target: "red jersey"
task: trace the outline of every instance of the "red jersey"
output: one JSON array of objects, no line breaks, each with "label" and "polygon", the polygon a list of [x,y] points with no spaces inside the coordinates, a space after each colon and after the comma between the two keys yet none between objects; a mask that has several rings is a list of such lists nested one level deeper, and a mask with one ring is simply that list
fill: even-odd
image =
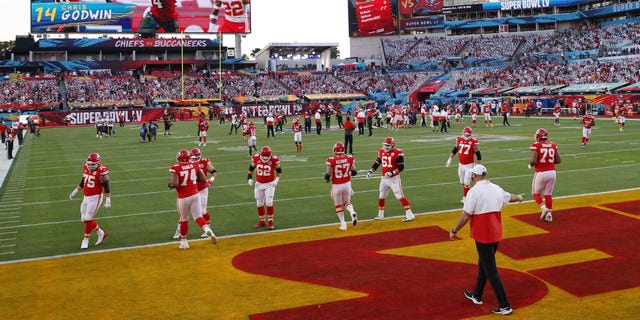
[{"label": "red jersey", "polygon": [[106,176],[109,172],[108,168],[100,164],[97,167],[93,172],[89,170],[86,164],[83,167],[83,191],[85,196],[89,196],[102,194],[104,190],[103,183],[102,185],[101,177]]},{"label": "red jersey", "polygon": [[483,109],[483,113],[486,114],[490,114],[491,112],[491,106],[487,104],[488,105],[484,105]]},{"label": "red jersey", "polygon": [[353,169],[354,157],[351,155],[338,155],[330,157],[326,160],[326,164],[331,167],[331,180],[332,184],[343,184],[351,181],[351,170]]},{"label": "red jersey", "polygon": [[172,21],[178,19],[178,14],[176,10],[176,0],[151,0],[151,10],[152,15],[160,21]]},{"label": "red jersey", "polygon": [[207,121],[203,121],[198,124],[198,126],[200,131],[208,131],[209,127],[209,125]]},{"label": "red jersey", "polygon": [[404,164],[398,162],[398,157],[404,157],[404,152],[400,149],[395,148],[387,152],[381,147],[378,152],[378,158],[377,162],[381,165],[381,172],[383,176],[388,172],[394,171],[398,168],[398,164]]},{"label": "red jersey", "polygon": [[260,183],[267,183],[271,182],[275,180],[276,169],[279,165],[280,159],[276,156],[272,156],[268,161],[264,162],[261,158],[259,154],[254,154],[252,159],[252,163],[254,164],[256,175],[256,181]]},{"label": "red jersey", "polygon": [[591,117],[593,116],[588,116],[586,115],[582,117],[581,124],[583,124],[584,128],[589,129],[595,124],[595,118]]},{"label": "red jersey", "polygon": [[478,113],[478,107],[474,105],[470,108],[470,113],[473,114],[477,115]]},{"label": "red jersey", "polygon": [[[200,160],[195,162],[196,163],[197,163],[199,168],[203,171],[206,176],[207,174],[207,169],[206,169],[211,162],[210,159],[206,158],[201,158]],[[202,190],[208,187],[210,183],[208,181],[205,181],[201,182],[197,182],[197,187],[198,191]]]},{"label": "red jersey", "polygon": [[475,147],[478,146],[479,148],[479,141],[475,138],[470,138],[469,140],[465,140],[462,136],[458,136],[456,140],[456,144],[455,146],[458,150],[458,155],[459,163],[463,165],[470,164],[474,163]]},{"label": "red jersey", "polygon": [[302,130],[302,126],[300,122],[294,122],[292,125],[292,130],[294,133],[297,132],[301,132]]},{"label": "red jersey", "polygon": [[256,126],[254,125],[249,125],[247,128],[247,129],[249,136],[255,136],[256,134]]},{"label": "red jersey", "polygon": [[197,180],[199,167],[197,162],[189,162],[187,163],[180,163],[172,165],[169,169],[170,173],[175,173],[178,177],[179,183],[176,189],[178,198],[185,198],[194,195],[198,193],[198,187]]},{"label": "red jersey", "polygon": [[282,123],[283,121],[282,115],[278,114],[275,115],[276,123]]},{"label": "red jersey", "polygon": [[555,164],[554,162],[557,151],[557,145],[553,142],[543,141],[538,142],[531,143],[530,150],[537,152],[537,163],[535,167],[535,171],[538,172],[555,170]]},{"label": "red jersey", "polygon": [[561,107],[559,106],[555,106],[554,109],[554,111],[552,112],[557,113],[561,113]]}]

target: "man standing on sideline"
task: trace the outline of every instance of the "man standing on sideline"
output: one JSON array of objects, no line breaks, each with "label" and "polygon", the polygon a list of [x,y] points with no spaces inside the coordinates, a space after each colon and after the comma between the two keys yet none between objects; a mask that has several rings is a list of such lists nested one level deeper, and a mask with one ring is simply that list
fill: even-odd
[{"label": "man standing on sideline", "polygon": [[304,132],[307,133],[311,133],[311,117],[308,110],[304,112]]},{"label": "man standing on sideline", "polygon": [[8,127],[4,121],[4,119],[0,119],[0,135],[2,143],[3,144],[5,144],[6,139],[9,127]]},{"label": "man standing on sideline", "polygon": [[366,119],[366,115],[363,109],[361,108],[360,108],[356,111],[355,116],[357,121],[358,131],[358,136],[363,136],[364,134],[364,128]]},{"label": "man standing on sideline", "polygon": [[373,109],[371,108],[369,108],[366,113],[366,121],[368,132],[368,136],[372,136],[373,134]]},{"label": "man standing on sideline", "polygon": [[508,119],[510,111],[510,103],[506,102],[503,104],[502,105],[501,110],[503,118],[503,126],[510,126]]},{"label": "man standing on sideline", "polygon": [[[273,155],[270,147],[264,146],[259,154],[254,154],[248,172],[247,181],[249,186],[255,185],[254,190],[254,194],[256,201],[259,221],[254,228],[261,228],[267,226],[269,230],[274,229],[274,205],[273,201],[275,193],[275,189],[281,176],[280,158]],[[256,171],[256,179],[254,183],[253,176],[254,171]],[[265,212],[268,220],[265,220]]]},{"label": "man standing on sideline", "polygon": [[348,154],[353,154],[353,132],[355,129],[355,125],[351,120],[349,116],[348,115],[344,124],[345,139],[344,141],[345,149],[346,151],[348,147]]},{"label": "man standing on sideline", "polygon": [[561,158],[557,146],[554,142],[548,141],[548,132],[543,128],[539,128],[535,134],[535,142],[531,144],[530,148],[532,156],[528,165],[529,169],[535,168],[532,184],[532,196],[540,208],[541,212],[540,219],[549,222],[553,221],[552,214],[552,194],[556,179],[556,174],[555,165],[561,163]]},{"label": "man standing on sideline", "polygon": [[352,223],[355,227],[357,223],[357,215],[350,201],[351,196],[353,192],[351,185],[351,176],[357,175],[357,171],[354,162],[354,157],[351,155],[345,155],[345,145],[338,141],[333,148],[334,156],[328,158],[326,161],[327,168],[324,177],[326,182],[332,182],[331,197],[334,203],[335,210],[340,222],[340,230],[347,231],[347,225],[344,216],[344,208],[350,213]]},{"label": "man standing on sideline", "polygon": [[405,218],[401,221],[406,222],[413,221],[415,217],[410,207],[410,203],[403,193],[401,185],[400,174],[404,169],[404,154],[402,150],[395,148],[395,141],[393,137],[386,137],[383,142],[383,147],[379,149],[377,158],[370,169],[367,174],[367,179],[370,179],[371,175],[378,167],[382,165],[382,173],[379,188],[379,195],[378,204],[379,208],[378,215],[373,219],[379,220],[384,218],[384,214],[385,200],[390,190],[394,193],[395,197],[401,202],[405,211]]},{"label": "man standing on sideline", "polygon": [[275,119],[271,113],[266,117],[267,134],[267,138],[271,137],[275,137],[274,124],[275,126]]},{"label": "man standing on sideline", "polygon": [[482,165],[475,165],[472,171],[472,179],[475,184],[470,190],[461,215],[457,223],[451,230],[449,236],[450,240],[454,240],[455,236],[465,224],[470,220],[470,233],[475,242],[478,255],[478,275],[474,291],[464,290],[464,295],[475,304],[481,304],[485,285],[488,279],[492,287],[499,303],[498,307],[492,309],[492,313],[506,315],[513,312],[497,269],[495,256],[499,243],[503,237],[501,221],[501,209],[509,203],[523,201],[523,194],[516,195],[506,192],[502,188],[486,179],[487,169]]},{"label": "man standing on sideline", "polygon": [[69,199],[72,200],[80,190],[83,190],[84,196],[80,207],[81,215],[81,220],[85,225],[83,238],[80,249],[87,249],[89,244],[89,239],[92,232],[96,232],[98,237],[95,246],[100,245],[109,234],[98,226],[95,217],[103,199],[103,194],[106,198],[104,208],[111,208],[111,195],[109,183],[109,171],[107,167],[102,165],[100,161],[100,155],[96,153],[91,153],[87,158],[85,165],[83,165],[83,176],[80,182],[69,195]]},{"label": "man standing on sideline", "polygon": [[14,142],[16,138],[17,134],[17,130],[13,128],[10,128],[7,135],[6,140],[6,145],[8,158],[9,160],[13,159],[13,152]]},{"label": "man standing on sideline", "polygon": [[321,135],[321,127],[322,129],[321,120],[321,116],[320,109],[319,106],[314,115],[314,116],[316,127],[316,131],[317,135]]},{"label": "man standing on sideline", "polygon": [[182,149],[177,154],[176,159],[178,163],[171,166],[169,169],[171,176],[171,182],[167,185],[171,189],[176,189],[178,199],[176,203],[179,219],[180,236],[181,240],[179,247],[181,249],[189,249],[189,245],[187,240],[189,217],[189,213],[211,241],[213,244],[217,244],[217,239],[210,226],[202,215],[201,199],[198,190],[198,182],[206,182],[206,177],[203,171],[199,167],[199,163],[191,161],[190,153],[186,149]]},{"label": "man standing on sideline", "polygon": [[471,187],[471,170],[474,166],[476,162],[474,159],[474,154],[478,164],[482,164],[482,160],[481,153],[479,149],[479,141],[475,138],[472,137],[472,129],[469,127],[465,127],[462,132],[462,136],[457,136],[456,143],[446,162],[445,166],[449,167],[455,154],[458,153],[459,164],[458,169],[459,180],[463,188],[463,196],[461,201],[463,204],[468,192]]}]

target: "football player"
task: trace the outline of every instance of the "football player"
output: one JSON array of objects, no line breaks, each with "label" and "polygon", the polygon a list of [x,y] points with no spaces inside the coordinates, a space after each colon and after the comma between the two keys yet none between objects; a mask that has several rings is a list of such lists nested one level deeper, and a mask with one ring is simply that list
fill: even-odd
[{"label": "football player", "polygon": [[591,111],[586,111],[584,116],[582,117],[580,122],[583,126],[582,135],[582,143],[581,147],[586,149],[586,145],[590,138],[591,134],[591,128],[596,125],[595,124],[595,118],[592,116]]},{"label": "football player", "polygon": [[[202,215],[206,222],[210,225],[211,221],[210,215],[208,211],[208,201],[209,187],[214,181],[217,175],[217,171],[211,162],[209,158],[203,158],[199,148],[194,148],[190,150],[190,155],[191,161],[197,163],[200,170],[207,176],[211,173],[211,177],[204,181],[198,181],[197,186],[200,197],[201,209]],[[173,237],[174,239],[178,239],[180,236],[180,222],[178,225]],[[201,237],[207,237],[206,232],[201,235]]]},{"label": "football player", "polygon": [[189,245],[187,241],[189,213],[211,241],[213,244],[217,244],[217,238],[211,229],[209,224],[202,215],[201,199],[198,189],[198,182],[207,182],[206,177],[198,162],[191,161],[191,155],[186,149],[182,149],[177,154],[176,159],[178,163],[171,166],[169,169],[171,176],[171,182],[167,185],[171,189],[176,189],[178,199],[176,203],[179,216],[179,224],[181,241],[179,247],[181,249],[189,249]]},{"label": "football player", "polygon": [[253,121],[250,121],[247,126],[247,133],[249,137],[248,139],[249,157],[252,157],[253,154],[253,150],[257,152],[256,143],[256,129],[257,129]]},{"label": "football player", "polygon": [[476,138],[472,137],[472,130],[469,126],[462,129],[462,135],[457,137],[455,145],[446,162],[445,166],[449,167],[454,156],[457,152],[459,163],[458,170],[459,180],[463,188],[463,196],[461,201],[463,204],[469,190],[471,187],[471,171],[476,163],[481,165],[482,161],[482,156],[479,147],[479,142]]},{"label": "football player", "polygon": [[[250,17],[250,0],[215,0],[213,4],[213,10],[210,16],[210,22],[208,32],[211,33],[246,33],[250,32],[249,15]],[[223,15],[220,20],[218,17],[222,8]]]},{"label": "football player", "polygon": [[296,116],[292,124],[292,130],[294,134],[294,143],[296,147],[296,152],[302,152],[302,125],[297,116]]},{"label": "football player", "polygon": [[393,137],[386,137],[383,142],[383,147],[378,151],[378,155],[370,170],[367,173],[367,179],[370,179],[372,173],[376,171],[378,167],[382,166],[381,171],[382,174],[379,187],[378,214],[374,219],[379,220],[384,218],[384,214],[385,200],[390,190],[394,193],[395,197],[401,202],[405,211],[405,218],[401,221],[406,222],[416,219],[410,207],[410,203],[403,193],[401,186],[400,174],[404,169],[404,154],[402,150],[395,147],[395,141]]},{"label": "football player", "polygon": [[[554,142],[548,141],[548,132],[543,128],[539,128],[534,135],[535,141],[530,147],[532,154],[529,164],[529,169],[535,168],[532,184],[532,195],[535,201],[539,206],[541,210],[540,219],[548,222],[552,222],[552,193],[556,179],[556,174],[555,165],[561,163],[561,158],[557,146]],[[544,202],[542,197],[544,195]]]},{"label": "football player", "polygon": [[151,6],[144,11],[142,19],[138,27],[137,32],[143,37],[152,37],[159,29],[163,29],[165,33],[175,33],[179,32],[178,23],[178,13],[176,8],[181,6],[181,0],[151,0]]},{"label": "football player", "polygon": [[111,208],[111,195],[109,183],[109,172],[108,168],[100,163],[100,155],[96,153],[91,153],[87,158],[86,162],[83,166],[83,176],[79,184],[73,190],[69,196],[71,201],[81,189],[84,195],[80,210],[81,212],[81,220],[85,225],[83,238],[80,249],[87,249],[92,232],[96,232],[98,237],[95,246],[100,245],[109,234],[98,226],[95,217],[104,197],[106,197],[104,208]]},{"label": "football player", "polygon": [[338,141],[333,148],[334,156],[330,157],[326,160],[326,172],[324,176],[326,182],[332,182],[331,197],[334,203],[335,210],[340,222],[340,230],[347,230],[347,225],[344,216],[343,208],[347,209],[350,214],[353,226],[357,225],[357,215],[350,200],[353,191],[351,187],[351,176],[357,175],[357,171],[355,165],[353,155],[345,155],[345,145]]},{"label": "football player", "polygon": [[209,125],[208,121],[203,119],[199,122],[198,127],[198,146],[206,146],[207,140],[207,133],[209,129]]},{"label": "football player", "polygon": [[[252,155],[252,160],[248,172],[247,180],[249,186],[254,186],[254,194],[256,201],[259,221],[254,228],[260,228],[267,226],[269,230],[274,229],[274,206],[273,201],[276,187],[280,179],[282,172],[280,165],[280,161],[279,157],[273,155],[270,147],[264,145],[259,154]],[[253,172],[256,171],[255,182],[253,179]],[[267,217],[267,221],[265,221],[265,212]]]}]

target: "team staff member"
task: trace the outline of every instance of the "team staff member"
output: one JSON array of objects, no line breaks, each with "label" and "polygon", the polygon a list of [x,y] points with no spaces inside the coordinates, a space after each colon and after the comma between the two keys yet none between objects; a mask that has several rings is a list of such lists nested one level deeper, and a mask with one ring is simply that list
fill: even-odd
[{"label": "team staff member", "polygon": [[351,120],[349,116],[347,116],[346,120],[343,125],[345,134],[344,145],[345,145],[345,149],[346,151],[348,147],[348,154],[353,154],[353,132],[355,129],[355,125]]},{"label": "team staff member", "polygon": [[486,179],[487,169],[482,165],[475,165],[471,172],[474,185],[469,192],[463,207],[463,211],[457,223],[450,232],[449,237],[453,241],[457,233],[469,220],[471,237],[475,240],[477,252],[479,257],[477,282],[473,291],[465,290],[464,295],[476,304],[482,304],[483,291],[488,279],[499,302],[499,307],[492,309],[492,313],[507,315],[513,312],[497,269],[495,257],[499,243],[502,239],[501,209],[509,203],[523,201],[523,194],[516,195],[506,192],[502,188]]},{"label": "team staff member", "polygon": [[84,196],[80,209],[81,213],[81,221],[85,224],[84,233],[84,238],[82,241],[80,249],[87,249],[89,244],[89,239],[92,232],[96,232],[98,237],[95,245],[100,245],[109,234],[98,226],[95,220],[95,216],[103,200],[103,194],[106,198],[104,208],[111,208],[111,195],[109,183],[109,172],[108,168],[100,163],[100,155],[96,153],[91,153],[83,166],[83,176],[80,182],[69,195],[69,199],[72,200],[80,190],[83,190]]}]

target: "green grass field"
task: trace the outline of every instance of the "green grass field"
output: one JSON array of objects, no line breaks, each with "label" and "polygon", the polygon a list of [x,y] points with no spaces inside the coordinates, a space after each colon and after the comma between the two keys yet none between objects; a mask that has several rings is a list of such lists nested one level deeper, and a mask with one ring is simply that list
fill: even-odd
[{"label": "green grass field", "polygon": [[[170,176],[168,170],[178,150],[197,147],[196,122],[178,122],[172,127],[172,136],[159,135],[155,143],[138,144],[138,125],[117,128],[117,138],[96,140],[94,127],[43,129],[41,138],[26,141],[0,192],[0,262],[78,253],[83,231],[79,210],[81,195],[70,201],[68,195],[81,178],[81,168],[89,152],[98,152],[110,172],[113,207],[108,209],[101,208],[96,220],[110,235],[100,247],[89,246],[89,251],[176,242],[171,239],[176,226],[175,191],[166,188]],[[209,132],[209,144],[202,148],[203,155],[211,159],[219,174],[210,190],[209,209],[214,223],[213,230],[221,237],[259,232],[276,232],[283,229],[335,224],[337,233],[338,222],[329,193],[330,185],[324,182],[325,159],[331,155],[334,142],[343,140],[343,131],[338,129],[303,135],[303,153],[296,153],[292,134],[288,132],[267,140],[264,126],[258,126],[258,148],[267,144],[282,160],[283,176],[276,190],[275,209],[276,229],[272,231],[254,230],[257,219],[253,189],[245,183],[249,160],[246,144],[239,133],[228,135],[229,125],[220,126],[214,121]],[[495,128],[477,127],[473,134],[479,139],[484,163],[488,167],[490,179],[512,193],[524,193],[526,200],[531,200],[530,187],[533,172],[526,168],[531,154],[528,149],[537,128],[544,127],[549,130],[550,140],[558,143],[563,162],[558,168],[558,179],[554,193],[556,197],[634,188],[638,187],[640,145],[635,128],[637,121],[628,121],[625,132],[620,132],[611,119],[599,118],[587,149],[580,149],[581,128],[577,120],[563,118],[561,127],[554,127],[552,118],[511,118],[512,127],[503,127],[497,116]],[[462,127],[471,121],[467,116],[462,125],[453,123],[449,134],[433,133],[430,128],[411,128],[393,132],[376,128],[373,136],[354,136],[354,151],[360,175],[354,177],[352,201],[361,220],[371,219],[377,214],[378,176],[367,181],[365,173],[373,162],[385,136],[393,136],[405,154],[405,170],[402,175],[403,190],[416,214],[460,208],[461,189],[457,175],[457,160],[447,169],[444,164]],[[403,213],[401,204],[390,194],[387,199],[386,216],[399,220]],[[202,231],[191,223],[189,239],[198,239]]]}]

